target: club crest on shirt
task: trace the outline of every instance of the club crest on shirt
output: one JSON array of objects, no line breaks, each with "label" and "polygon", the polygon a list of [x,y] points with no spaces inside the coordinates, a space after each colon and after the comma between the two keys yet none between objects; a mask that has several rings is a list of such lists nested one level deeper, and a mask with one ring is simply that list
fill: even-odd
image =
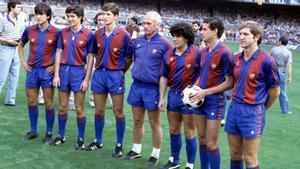
[{"label": "club crest on shirt", "polygon": [[155,54],[157,51],[157,49],[152,49],[152,54]]},{"label": "club crest on shirt", "polygon": [[84,42],[85,41],[79,41],[79,43],[81,46]]},{"label": "club crest on shirt", "polygon": [[50,39],[49,39],[48,42],[48,44],[50,44],[54,41]]},{"label": "club crest on shirt", "polygon": [[36,40],[33,38],[32,37],[31,42],[34,42]]},{"label": "club crest on shirt", "polygon": [[100,44],[98,43],[97,45],[99,49],[100,45]]},{"label": "club crest on shirt", "polygon": [[255,78],[255,74],[254,73],[250,73],[249,75],[249,79],[252,80]]},{"label": "club crest on shirt", "polygon": [[174,57],[170,57],[170,61],[171,63],[174,59]]},{"label": "club crest on shirt", "polygon": [[188,69],[192,68],[191,67],[191,64],[187,64],[186,67]]},{"label": "club crest on shirt", "polygon": [[216,68],[216,64],[212,64],[211,67],[213,70]]},{"label": "club crest on shirt", "polygon": [[118,48],[113,48],[113,51],[116,53],[118,50]]},{"label": "club crest on shirt", "polygon": [[238,66],[239,66],[240,62],[238,60],[235,65]]},{"label": "club crest on shirt", "polygon": [[62,41],[65,43],[68,41],[65,39]]}]

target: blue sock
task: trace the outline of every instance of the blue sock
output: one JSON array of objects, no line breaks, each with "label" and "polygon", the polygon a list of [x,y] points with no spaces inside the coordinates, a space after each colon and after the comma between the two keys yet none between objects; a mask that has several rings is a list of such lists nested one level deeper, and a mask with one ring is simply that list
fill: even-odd
[{"label": "blue sock", "polygon": [[95,115],[95,119],[94,123],[95,131],[95,138],[97,141],[97,143],[102,144],[102,137],[103,129],[105,124],[105,120],[104,116],[96,114]]},{"label": "blue sock", "polygon": [[256,167],[247,167],[247,169],[260,169],[259,163]]},{"label": "blue sock", "polygon": [[187,161],[188,163],[193,164],[195,163],[195,161],[197,150],[197,142],[195,136],[194,138],[189,140],[189,139],[186,138],[186,145]]},{"label": "blue sock", "polygon": [[38,106],[36,105],[34,106],[28,106],[28,110],[29,116],[30,121],[31,131],[36,134],[38,133],[37,129],[38,117],[39,113],[38,110]]},{"label": "blue sock", "polygon": [[47,109],[46,107],[46,126],[47,124],[46,129],[46,133],[51,134],[52,134],[53,124],[54,126],[55,114],[55,110],[54,108],[50,109]]},{"label": "blue sock", "polygon": [[80,117],[82,118],[78,117],[77,118],[78,135],[78,139],[79,138],[83,140],[84,140],[85,132],[86,121],[86,117]]},{"label": "blue sock", "polygon": [[171,156],[172,156],[174,160],[173,159],[173,163],[178,164],[179,164],[180,157],[180,153],[182,145],[182,138],[181,134],[176,134],[178,135],[170,133],[170,138],[171,152]]},{"label": "blue sock", "polygon": [[219,148],[218,148],[214,150],[208,150],[208,159],[210,164],[210,168],[213,169],[220,169],[220,164],[221,156],[219,150]]},{"label": "blue sock", "polygon": [[243,169],[244,168],[244,164],[243,160],[231,160],[230,163],[230,167],[231,165],[230,169]]},{"label": "blue sock", "polygon": [[117,118],[116,121],[116,130],[117,140],[117,144],[122,145],[123,145],[123,141],[125,132],[126,124],[126,120],[124,116],[121,118]]},{"label": "blue sock", "polygon": [[62,138],[66,137],[65,136],[65,132],[66,124],[68,118],[68,114],[67,113],[65,114],[59,114],[58,117],[58,126],[59,128],[58,135]]},{"label": "blue sock", "polygon": [[209,167],[208,156],[208,152],[207,145],[200,144],[199,150],[200,156],[201,169],[208,169]]}]

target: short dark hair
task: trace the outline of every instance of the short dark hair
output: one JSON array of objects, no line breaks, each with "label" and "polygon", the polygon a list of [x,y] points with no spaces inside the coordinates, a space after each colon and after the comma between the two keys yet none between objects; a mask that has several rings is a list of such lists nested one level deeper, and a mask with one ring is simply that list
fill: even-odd
[{"label": "short dark hair", "polygon": [[68,14],[72,13],[76,15],[78,17],[82,17],[81,19],[81,23],[83,23],[84,11],[85,10],[81,7],[76,5],[77,6],[75,6],[71,5],[73,6],[68,6],[65,11],[66,14]]},{"label": "short dark hair", "polygon": [[172,36],[181,36],[186,39],[188,40],[188,45],[189,45],[193,44],[194,40],[194,33],[191,26],[189,24],[182,22],[178,23],[177,23],[172,26],[171,25],[170,32]]},{"label": "short dark hair", "polygon": [[134,17],[131,17],[132,22],[133,20],[137,25],[138,23],[138,21],[136,16],[132,16]]},{"label": "short dark hair", "polygon": [[118,15],[119,15],[119,6],[114,3],[106,3],[108,4],[104,4],[103,8],[102,6],[102,11],[111,11],[115,16]]},{"label": "short dark hair", "polygon": [[196,24],[199,26],[201,26],[201,23],[198,21],[193,21],[192,23],[193,25]]},{"label": "short dark hair", "polygon": [[222,20],[219,19],[214,17],[209,17],[211,18],[207,18],[202,22],[208,24],[210,29],[210,30],[214,30],[216,29],[218,30],[217,34],[218,38],[222,38],[221,37],[224,31],[224,25],[222,21]]},{"label": "short dark hair", "polygon": [[102,12],[98,12],[95,16],[94,19],[94,23],[97,24],[97,18],[102,15],[104,15],[104,12],[100,11]]},{"label": "short dark hair", "polygon": [[285,35],[281,35],[279,39],[280,43],[285,46],[288,44],[288,37]]},{"label": "short dark hair", "polygon": [[257,42],[257,45],[260,45],[262,43],[262,39],[264,34],[263,29],[260,24],[259,24],[256,22],[252,20],[249,20],[244,22],[240,25],[239,30],[241,30],[245,28],[249,28],[251,33],[255,36],[259,35],[260,37]]},{"label": "short dark hair", "polygon": [[35,6],[34,10],[36,15],[37,14],[42,14],[40,15],[46,14],[47,17],[49,17],[48,20],[50,23],[52,12],[51,8],[48,4],[44,3],[39,3]]},{"label": "short dark hair", "polygon": [[18,5],[19,5],[22,3],[18,0],[9,0],[7,4],[7,8],[9,13],[11,10],[11,8],[15,8],[17,4]]}]

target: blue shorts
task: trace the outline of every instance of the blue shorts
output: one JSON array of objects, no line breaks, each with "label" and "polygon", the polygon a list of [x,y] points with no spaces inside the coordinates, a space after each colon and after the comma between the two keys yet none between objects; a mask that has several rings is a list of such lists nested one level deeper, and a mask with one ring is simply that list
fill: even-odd
[{"label": "blue shorts", "polygon": [[169,90],[167,104],[167,111],[170,112],[177,112],[184,115],[190,115],[194,114],[194,109],[188,108],[182,101],[181,92],[177,92],[172,90]]},{"label": "blue shorts", "polygon": [[46,68],[40,67],[38,68],[32,68],[32,71],[26,73],[26,80],[25,84],[26,88],[40,88],[38,87],[47,88],[53,88],[52,82],[53,80],[54,74],[52,73],[48,73],[46,70]]},{"label": "blue shorts", "polygon": [[226,107],[226,102],[225,98],[223,94],[217,94],[215,95],[210,95],[205,97],[203,105],[200,107],[195,109],[195,114],[198,115],[205,115],[208,120],[222,120],[224,117],[224,115]]},{"label": "blue shorts", "polygon": [[80,87],[85,77],[86,73],[85,68],[82,66],[81,66],[62,65],[61,64],[59,73],[60,79],[60,85],[59,90],[63,92],[74,91],[72,92],[77,92],[81,91]]},{"label": "blue shorts", "polygon": [[140,81],[134,80],[134,81],[131,86],[128,96],[127,101],[131,106],[142,107],[149,111],[154,111],[158,110],[159,94],[159,86],[156,84],[154,84],[144,83]]},{"label": "blue shorts", "polygon": [[94,71],[92,79],[91,88],[92,92],[95,93],[100,94],[104,94],[109,93],[113,95],[119,94],[123,94],[125,90],[125,79],[123,71],[113,70],[98,69]]},{"label": "blue shorts", "polygon": [[225,130],[227,133],[235,135],[239,135],[243,137],[244,138],[256,138],[260,137],[263,133],[264,128],[265,124],[265,110],[264,105],[249,105],[236,103],[232,102],[229,107],[226,121]]}]

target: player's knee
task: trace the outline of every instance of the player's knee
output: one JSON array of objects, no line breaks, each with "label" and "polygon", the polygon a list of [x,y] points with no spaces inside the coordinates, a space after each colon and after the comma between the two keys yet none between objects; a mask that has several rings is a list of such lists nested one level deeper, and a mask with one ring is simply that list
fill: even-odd
[{"label": "player's knee", "polygon": [[195,137],[195,133],[193,132],[196,132],[192,129],[187,129],[189,130],[185,130],[185,138],[189,139],[193,139]]},{"label": "player's knee", "polygon": [[156,130],[160,129],[160,123],[159,119],[150,119],[149,122],[152,129],[152,130]]},{"label": "player's knee", "polygon": [[84,108],[81,106],[75,106],[75,111],[76,111],[78,115],[80,115],[84,113]]},{"label": "player's knee", "polygon": [[67,105],[59,104],[59,112],[63,114],[67,112],[68,110],[68,106]]},{"label": "player's knee", "polygon": [[37,99],[29,98],[28,99],[28,105],[31,106],[36,106],[38,103]]},{"label": "player's knee", "polygon": [[48,109],[53,109],[54,107],[54,102],[52,101],[46,101],[45,99],[45,107]]},{"label": "player's knee", "polygon": [[168,127],[170,128],[170,133],[175,134],[180,134],[181,131],[180,128],[181,127],[173,126]]},{"label": "player's knee", "polygon": [[231,148],[230,151],[230,155],[232,160],[238,160],[242,159],[242,153],[243,155],[242,151],[234,148]]},{"label": "player's knee", "polygon": [[140,128],[142,128],[144,124],[144,119],[138,118],[135,117],[134,120],[134,126]]},{"label": "player's knee", "polygon": [[95,107],[95,114],[101,116],[99,115],[104,115],[105,111],[105,109]]},{"label": "player's knee", "polygon": [[123,109],[118,107],[117,108],[113,108],[113,112],[114,112],[117,118],[121,118],[123,115]]},{"label": "player's knee", "polygon": [[244,158],[247,165],[255,165],[257,160],[256,153],[252,152],[248,152],[244,153]]},{"label": "player's knee", "polygon": [[218,145],[216,141],[214,140],[207,140],[207,148],[210,150],[214,150],[218,148]]}]

